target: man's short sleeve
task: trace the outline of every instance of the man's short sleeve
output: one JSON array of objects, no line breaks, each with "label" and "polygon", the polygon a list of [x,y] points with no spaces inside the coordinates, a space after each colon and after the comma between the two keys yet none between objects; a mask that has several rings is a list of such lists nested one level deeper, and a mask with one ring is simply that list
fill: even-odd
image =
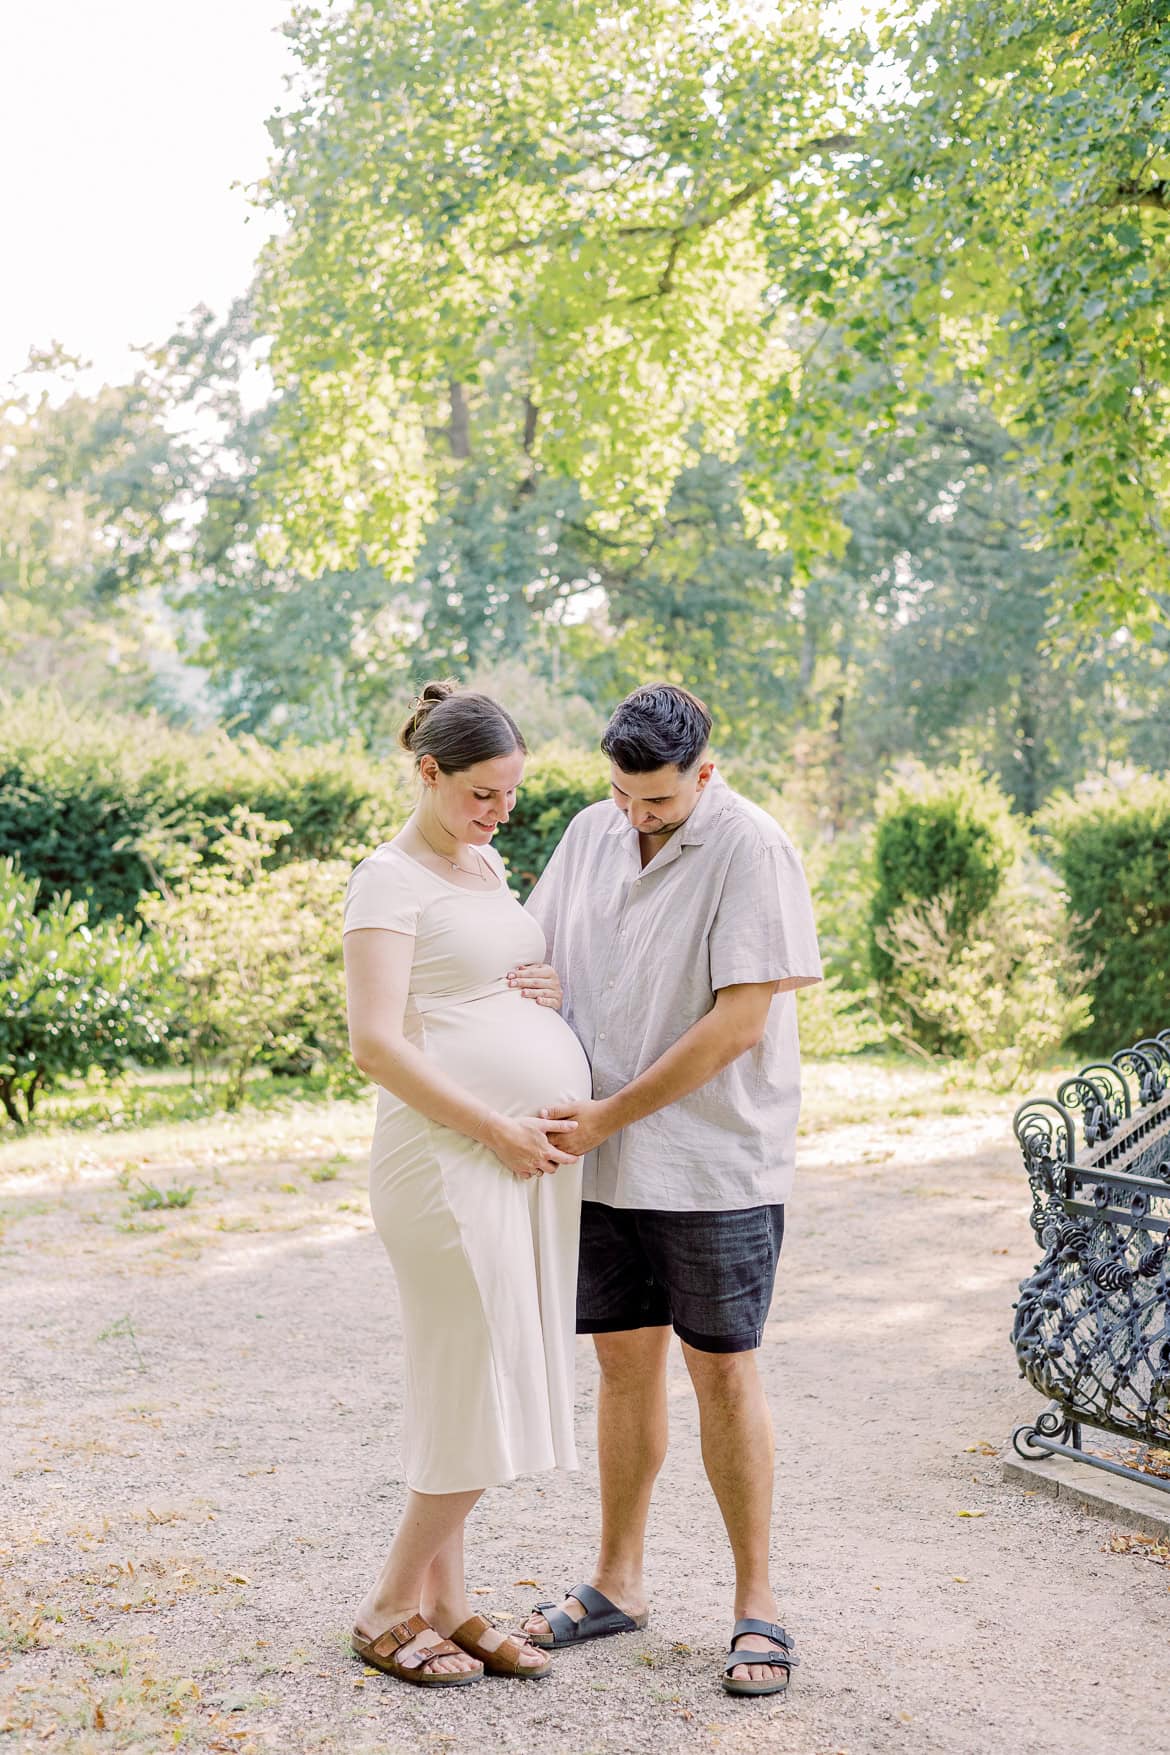
[{"label": "man's short sleeve", "polygon": [[372,855],[357,866],[350,877],[344,907],[343,933],[362,928],[379,928],[415,935],[422,906],[420,895],[402,855],[383,857]]},{"label": "man's short sleeve", "polygon": [[564,887],[568,873],[566,849],[573,832],[573,822],[571,820],[524,904],[526,910],[537,922],[545,933],[548,960],[556,966],[556,948],[558,919],[564,898]]},{"label": "man's short sleeve", "polygon": [[708,940],[712,992],[736,984],[786,980],[809,986],[823,977],[807,880],[798,855],[789,844],[776,842],[736,847],[727,872]]}]

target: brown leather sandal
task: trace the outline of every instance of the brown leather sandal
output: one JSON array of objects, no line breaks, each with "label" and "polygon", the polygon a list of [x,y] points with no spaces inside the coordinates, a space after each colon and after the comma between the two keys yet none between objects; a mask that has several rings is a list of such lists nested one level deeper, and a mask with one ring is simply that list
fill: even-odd
[{"label": "brown leather sandal", "polygon": [[427,1668],[433,1660],[442,1656],[462,1655],[460,1648],[449,1640],[436,1637],[435,1643],[419,1648],[399,1659],[396,1653],[420,1634],[431,1630],[426,1620],[419,1614],[415,1614],[386,1630],[375,1639],[369,1641],[354,1628],[351,1633],[351,1646],[356,1655],[369,1665],[397,1679],[414,1685],[435,1687],[462,1686],[481,1681],[484,1675],[484,1667],[463,1672],[437,1673]]},{"label": "brown leather sandal", "polygon": [[547,1658],[542,1663],[534,1665],[521,1663],[521,1655],[524,1644],[532,1644],[521,1634],[506,1634],[498,1646],[490,1647],[482,1643],[485,1632],[495,1631],[493,1622],[479,1615],[473,1615],[453,1631],[451,1639],[460,1649],[481,1661],[487,1674],[528,1679],[539,1679],[548,1675],[553,1667],[552,1660]]}]

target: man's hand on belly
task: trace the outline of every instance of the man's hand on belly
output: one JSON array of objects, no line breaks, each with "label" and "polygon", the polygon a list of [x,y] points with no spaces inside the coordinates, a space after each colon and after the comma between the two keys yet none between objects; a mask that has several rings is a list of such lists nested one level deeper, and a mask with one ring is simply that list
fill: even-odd
[{"label": "man's hand on belly", "polygon": [[576,1121],[577,1127],[571,1136],[573,1152],[581,1156],[594,1149],[619,1129],[620,1125],[611,1099],[590,1099],[577,1104],[541,1110],[542,1116],[551,1119]]},{"label": "man's hand on belly", "polygon": [[520,992],[523,997],[535,1000],[539,1004],[560,1010],[563,1002],[563,991],[560,979],[555,969],[550,965],[542,963],[520,964],[504,977],[510,987]]}]

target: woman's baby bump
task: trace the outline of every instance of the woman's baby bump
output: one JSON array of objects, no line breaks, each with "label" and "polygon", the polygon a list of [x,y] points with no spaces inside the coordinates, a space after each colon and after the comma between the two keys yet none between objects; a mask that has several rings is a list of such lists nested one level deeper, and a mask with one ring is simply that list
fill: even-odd
[{"label": "woman's baby bump", "polygon": [[579,1041],[559,1013],[506,988],[472,1000],[432,1009],[425,1016],[426,1052],[435,1055],[453,1078],[497,1109],[510,1114],[538,1114],[541,1109],[589,1097],[593,1088],[589,1065]]}]

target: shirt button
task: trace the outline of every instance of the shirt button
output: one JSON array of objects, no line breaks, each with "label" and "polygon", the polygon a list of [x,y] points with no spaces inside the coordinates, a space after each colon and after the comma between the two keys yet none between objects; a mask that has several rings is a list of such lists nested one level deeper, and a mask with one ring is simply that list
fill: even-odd
[{"label": "shirt button", "polygon": [[606,1038],[606,1032],[599,1032],[599,1041],[604,1041]]}]

